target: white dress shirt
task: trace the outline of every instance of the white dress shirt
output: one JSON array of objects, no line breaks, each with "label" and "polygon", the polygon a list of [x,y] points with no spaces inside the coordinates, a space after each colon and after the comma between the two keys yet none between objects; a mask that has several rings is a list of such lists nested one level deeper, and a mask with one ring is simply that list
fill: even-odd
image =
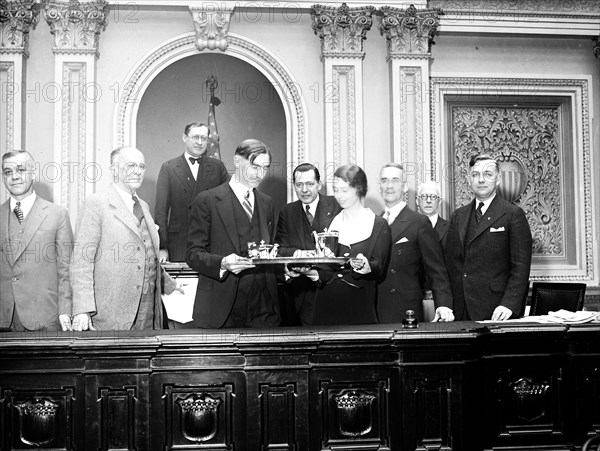
[{"label": "white dress shirt", "polygon": [[23,213],[23,218],[25,219],[31,210],[35,201],[36,197],[35,191],[22,200],[18,201],[11,196],[10,199],[10,203],[9,205],[12,212],[16,206],[16,202],[20,202],[20,208]]}]

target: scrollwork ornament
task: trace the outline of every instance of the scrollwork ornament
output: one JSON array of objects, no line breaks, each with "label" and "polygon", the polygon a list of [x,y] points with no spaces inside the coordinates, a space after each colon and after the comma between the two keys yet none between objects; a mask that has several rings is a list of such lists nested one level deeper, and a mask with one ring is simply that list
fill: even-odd
[{"label": "scrollwork ornament", "polygon": [[105,0],[99,0],[87,2],[81,2],[77,0],[62,1],[58,0],[44,0],[44,16],[55,38],[54,52],[77,53],[89,53],[98,54],[99,34],[106,29],[109,6]]},{"label": "scrollwork ornament", "polygon": [[593,52],[596,58],[600,58],[600,35],[597,39],[593,40],[592,39]]},{"label": "scrollwork ornament", "polygon": [[0,53],[17,52],[28,56],[28,52],[29,34],[30,30],[35,28],[39,20],[39,10],[34,0],[13,0],[0,2]]},{"label": "scrollwork ornament", "polygon": [[200,52],[206,49],[213,50],[218,49],[222,51],[226,50],[228,46],[228,36],[230,20],[233,13],[233,7],[222,6],[218,9],[206,7],[196,8],[190,6],[190,12],[192,16],[197,37],[196,46]]},{"label": "scrollwork ornament", "polygon": [[428,56],[432,45],[436,44],[433,39],[437,31],[439,23],[439,16],[445,14],[439,9],[418,10],[414,5],[410,5],[406,10],[387,6],[382,6],[379,26],[380,34],[386,37],[388,44],[388,53],[390,56],[403,55],[419,55]]},{"label": "scrollwork ornament", "polygon": [[363,42],[366,38],[366,34],[372,25],[372,15],[375,8],[370,6],[351,8],[344,2],[340,7],[328,6],[317,4],[311,7],[312,28],[314,32],[321,40],[322,56],[338,56],[363,57]]}]

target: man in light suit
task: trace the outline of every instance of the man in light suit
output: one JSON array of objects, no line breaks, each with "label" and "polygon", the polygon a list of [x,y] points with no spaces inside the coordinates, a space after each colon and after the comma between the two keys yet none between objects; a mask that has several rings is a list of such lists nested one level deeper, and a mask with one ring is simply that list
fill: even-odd
[{"label": "man in light suit", "polygon": [[69,280],[69,263],[73,246],[73,235],[67,210],[38,197],[33,187],[35,175],[35,164],[33,158],[28,152],[21,150],[6,152],[2,157],[3,181],[10,195],[10,199],[0,206],[1,247],[0,252],[0,329],[8,329],[12,331],[27,331],[42,330],[46,331],[71,330],[71,311],[72,295]]},{"label": "man in light suit", "polygon": [[136,190],[141,186],[146,168],[144,155],[137,148],[123,147],[114,150],[111,154],[111,168],[115,182],[107,189],[87,198],[78,218],[76,233],[76,246],[70,272],[73,291],[73,330],[101,329],[106,330],[127,330],[160,329],[162,322],[161,294],[164,281],[164,292],[169,294],[176,288],[176,284],[161,267],[158,261],[159,240],[157,230],[146,203],[137,197]]},{"label": "man in light suit", "polygon": [[271,265],[254,265],[248,255],[248,242],[272,244],[275,224],[273,201],[270,197],[255,189],[267,173],[271,162],[271,153],[264,143],[254,139],[248,139],[239,144],[234,155],[235,173],[229,182],[199,194],[193,202],[190,211],[188,246],[186,260],[189,266],[198,272],[199,278],[193,313],[194,324],[200,328],[265,327],[277,326],[280,322],[276,280]]},{"label": "man in light suit", "polygon": [[439,216],[438,211],[441,201],[441,195],[438,183],[431,181],[427,181],[420,184],[417,190],[417,204],[421,213],[428,217],[432,225],[438,236],[439,241],[443,249],[445,244],[449,223],[448,221]]},{"label": "man in light suit", "polygon": [[497,187],[500,183],[500,168],[498,162],[489,155],[474,155],[469,162],[469,174],[470,186],[476,198],[469,204],[454,211],[451,218],[444,254],[452,286],[457,318],[463,320],[488,320],[501,321],[520,315],[528,288],[532,249],[532,235],[525,214],[521,208],[503,200],[497,193]]},{"label": "man in light suit", "polygon": [[423,301],[425,293],[424,282],[426,277],[430,280],[436,307],[434,321],[452,321],[454,317],[452,309],[452,298],[448,276],[443,260],[442,251],[436,234],[429,220],[424,216],[409,209],[404,200],[407,189],[402,165],[388,162],[380,171],[380,191],[386,207],[384,217],[390,225],[392,236],[392,246],[391,257],[386,278],[378,287],[378,301],[377,310],[380,323],[399,323],[405,318],[407,310],[413,310],[416,318],[420,321],[424,320]]},{"label": "man in light suit", "polygon": [[[303,163],[295,168],[293,174],[294,188],[299,200],[288,204],[281,210],[278,222],[275,243],[279,244],[278,254],[283,257],[298,256],[305,256],[307,250],[314,251],[316,247],[313,232],[322,232],[329,227],[334,217],[340,212],[341,208],[333,196],[325,196],[318,193],[323,188],[318,169],[310,163]],[[298,272],[287,270],[288,283],[285,287],[286,294],[285,302],[295,305],[295,314],[287,325],[312,325],[316,289],[315,284],[304,275]]]},{"label": "man in light suit", "polygon": [[159,258],[160,262],[170,261],[177,262],[184,262],[187,244],[188,226],[188,213],[189,207],[198,193],[220,185],[228,180],[228,174],[225,165],[219,160],[205,155],[207,149],[209,130],[205,124],[198,122],[193,122],[185,126],[182,138],[186,148],[185,152],[179,156],[163,163],[158,176],[155,209],[155,219],[159,229],[160,245]]}]

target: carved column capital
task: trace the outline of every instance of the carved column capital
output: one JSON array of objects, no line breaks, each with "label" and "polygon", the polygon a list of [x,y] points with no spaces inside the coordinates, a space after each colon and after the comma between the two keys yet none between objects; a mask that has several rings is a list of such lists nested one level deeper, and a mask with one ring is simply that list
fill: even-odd
[{"label": "carved column capital", "polygon": [[100,33],[106,29],[109,6],[107,0],[85,1],[81,2],[77,0],[43,0],[44,8],[44,17],[50,27],[55,39],[54,53],[87,53],[98,54],[99,40]]},{"label": "carved column capital", "polygon": [[222,51],[226,50],[228,46],[228,35],[230,20],[233,13],[234,7],[221,4],[218,8],[216,4],[209,3],[201,7],[190,7],[190,12],[193,18],[196,35],[196,47],[201,51],[206,49],[213,50],[218,49]]},{"label": "carved column capital", "polygon": [[321,39],[322,49],[322,57],[364,57],[363,42],[366,38],[366,34],[372,25],[372,15],[375,9],[373,6],[350,8],[344,2],[340,7],[328,6],[316,4],[311,7],[312,27],[316,35]]},{"label": "carved column capital", "polygon": [[439,22],[439,15],[443,15],[442,11],[438,9],[418,10],[411,4],[407,10],[386,6],[382,6],[381,11],[382,15],[380,19],[379,29],[382,35],[386,37],[388,44],[388,57],[424,57],[428,58],[430,55],[430,46],[434,44],[433,38],[436,33]]},{"label": "carved column capital", "polygon": [[0,2],[0,53],[19,53],[28,56],[29,31],[35,28],[39,20],[39,10],[36,5],[34,0],[4,0]]},{"label": "carved column capital", "polygon": [[595,56],[595,57],[600,58],[600,36],[596,39],[592,40],[593,52]]}]

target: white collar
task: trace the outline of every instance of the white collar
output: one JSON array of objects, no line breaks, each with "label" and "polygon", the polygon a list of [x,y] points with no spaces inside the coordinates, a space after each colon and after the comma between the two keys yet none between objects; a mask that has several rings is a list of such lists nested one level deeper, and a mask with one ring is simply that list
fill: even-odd
[{"label": "white collar", "polygon": [[17,201],[14,197],[10,196],[10,208],[12,212],[16,206],[16,202],[20,202],[20,206],[24,219],[28,215],[31,210],[36,199],[36,195],[35,191],[31,191],[33,192],[25,198],[19,201]]},{"label": "white collar", "polygon": [[236,180],[235,175],[229,179],[229,184],[235,195],[237,197],[241,204],[243,204],[244,199],[247,192],[250,191],[249,201],[252,206],[254,206],[254,189],[248,187],[241,183]]},{"label": "white collar", "polygon": [[115,184],[114,185],[114,186],[118,194],[119,194],[130,211],[133,212],[134,203],[133,198],[133,196],[137,194],[135,193],[130,193],[119,186]]},{"label": "white collar", "polygon": [[435,227],[437,223],[439,215],[437,213],[433,215],[428,217],[432,225],[432,227]]},{"label": "white collar", "polygon": [[332,231],[339,231],[338,243],[348,246],[363,241],[371,236],[375,220],[375,215],[371,209],[363,207],[355,217],[350,218],[347,212],[343,210],[332,220],[329,230]]},{"label": "white collar", "polygon": [[311,203],[307,204],[301,203],[302,207],[302,208],[306,213],[306,209],[307,205],[310,206],[310,211],[314,218],[315,212],[316,212],[319,200],[319,194]]},{"label": "white collar", "polygon": [[486,211],[489,207],[496,195],[496,193],[494,193],[491,197],[484,201],[482,201],[476,198],[475,201],[475,207],[476,209],[480,202],[483,202],[483,205],[481,209],[482,210],[482,214],[485,214]]},{"label": "white collar", "polygon": [[402,201],[397,204],[391,207],[385,207],[385,212],[389,212],[388,223],[391,224],[396,218],[407,204],[403,201]]}]

